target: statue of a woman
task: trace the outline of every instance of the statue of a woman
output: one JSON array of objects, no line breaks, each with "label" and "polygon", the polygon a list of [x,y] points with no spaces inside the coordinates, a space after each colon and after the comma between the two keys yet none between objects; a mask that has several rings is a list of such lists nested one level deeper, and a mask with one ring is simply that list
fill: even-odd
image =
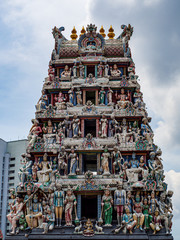
[{"label": "statue of a woman", "polygon": [[39,166],[41,170],[40,169],[37,173],[38,177],[38,181],[44,184],[48,182],[49,182],[50,178],[49,174],[52,172],[51,166],[49,162],[46,160],[48,160],[47,157],[47,153],[45,153],[43,157],[43,160],[40,164],[39,162]]},{"label": "statue of a woman", "polygon": [[73,206],[75,209],[75,214],[76,212],[76,205],[77,203],[75,195],[73,193],[72,189],[69,187],[68,187],[64,203],[65,205],[65,216],[66,226],[72,226],[72,218]]},{"label": "statue of a woman", "polygon": [[105,103],[105,96],[106,92],[105,92],[103,87],[102,87],[99,93],[99,101],[100,105],[104,105]]},{"label": "statue of a woman", "polygon": [[105,226],[113,226],[111,225],[112,221],[112,217],[113,207],[112,208],[113,203],[113,199],[111,195],[110,190],[107,188],[104,192],[104,194],[102,198],[102,204],[101,202],[103,213],[104,211],[104,218]]},{"label": "statue of a woman", "polygon": [[75,175],[78,169],[78,157],[76,153],[74,151],[74,147],[71,148],[71,153],[69,154],[70,162],[70,173],[68,174],[72,175]]},{"label": "statue of a woman", "polygon": [[104,150],[104,153],[102,153],[101,160],[101,164],[103,172],[103,175],[109,175],[110,174],[109,169],[109,161],[110,153],[108,151],[107,145]]},{"label": "statue of a woman", "polygon": [[79,137],[80,133],[80,127],[79,129],[80,121],[77,116],[78,115],[74,115],[73,121],[72,122],[73,134],[73,138],[75,138]]}]

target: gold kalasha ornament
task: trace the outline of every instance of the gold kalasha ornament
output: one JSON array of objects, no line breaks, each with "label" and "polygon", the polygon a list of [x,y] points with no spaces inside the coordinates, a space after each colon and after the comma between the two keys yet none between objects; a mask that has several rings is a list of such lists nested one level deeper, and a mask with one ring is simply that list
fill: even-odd
[{"label": "gold kalasha ornament", "polygon": [[99,32],[105,39],[106,36],[105,31],[102,25]]},{"label": "gold kalasha ornament", "polygon": [[76,33],[77,33],[76,28],[75,30],[75,25],[74,27],[71,33],[72,33],[70,36],[72,40],[76,40],[78,36]]},{"label": "gold kalasha ornament", "polygon": [[83,25],[80,36],[84,35],[84,34],[86,31]]},{"label": "gold kalasha ornament", "polygon": [[114,33],[114,29],[112,28],[112,24],[109,29],[109,31],[108,35],[109,39],[114,39],[115,34]]}]

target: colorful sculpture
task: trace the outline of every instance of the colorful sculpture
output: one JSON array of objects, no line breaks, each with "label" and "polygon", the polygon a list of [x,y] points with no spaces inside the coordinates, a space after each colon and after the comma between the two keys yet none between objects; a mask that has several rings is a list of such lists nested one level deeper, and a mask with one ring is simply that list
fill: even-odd
[{"label": "colorful sculpture", "polygon": [[104,214],[104,218],[105,226],[111,226],[112,221],[112,217],[113,207],[112,208],[113,203],[113,199],[110,192],[109,188],[107,187],[102,198],[102,204],[101,202],[103,212]]}]

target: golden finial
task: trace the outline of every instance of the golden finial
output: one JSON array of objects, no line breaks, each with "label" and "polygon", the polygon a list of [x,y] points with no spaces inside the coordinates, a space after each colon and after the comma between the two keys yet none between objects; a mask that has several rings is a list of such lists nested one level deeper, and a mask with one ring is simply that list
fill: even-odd
[{"label": "golden finial", "polygon": [[112,24],[109,29],[109,31],[108,35],[109,39],[114,39],[115,34],[114,33],[114,29],[112,28]]},{"label": "golden finial", "polygon": [[84,27],[83,25],[81,32],[80,36],[81,36],[86,32],[84,28]]},{"label": "golden finial", "polygon": [[104,26],[101,26],[100,31],[99,31],[101,35],[105,38],[106,36],[105,31],[103,27]]},{"label": "golden finial", "polygon": [[74,28],[76,27],[74,27],[71,33],[72,33],[70,36],[72,40],[76,40],[78,36],[77,36],[76,32],[77,33],[76,29]]}]

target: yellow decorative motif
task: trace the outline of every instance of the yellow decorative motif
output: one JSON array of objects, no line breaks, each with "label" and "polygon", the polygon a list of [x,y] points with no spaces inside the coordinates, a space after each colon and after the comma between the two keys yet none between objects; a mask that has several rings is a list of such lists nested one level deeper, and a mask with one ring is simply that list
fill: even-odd
[{"label": "yellow decorative motif", "polygon": [[84,28],[84,27],[83,25],[81,32],[80,36],[81,36],[86,32]]},{"label": "yellow decorative motif", "polygon": [[102,25],[99,32],[105,39],[106,36],[105,31]]},{"label": "yellow decorative motif", "polygon": [[114,33],[114,29],[112,28],[112,24],[109,29],[109,31],[108,35],[109,39],[114,39],[115,34]]},{"label": "yellow decorative motif", "polygon": [[76,27],[74,27],[71,33],[72,33],[70,36],[72,40],[76,40],[78,36],[76,33],[77,33],[76,29],[74,28]]}]

